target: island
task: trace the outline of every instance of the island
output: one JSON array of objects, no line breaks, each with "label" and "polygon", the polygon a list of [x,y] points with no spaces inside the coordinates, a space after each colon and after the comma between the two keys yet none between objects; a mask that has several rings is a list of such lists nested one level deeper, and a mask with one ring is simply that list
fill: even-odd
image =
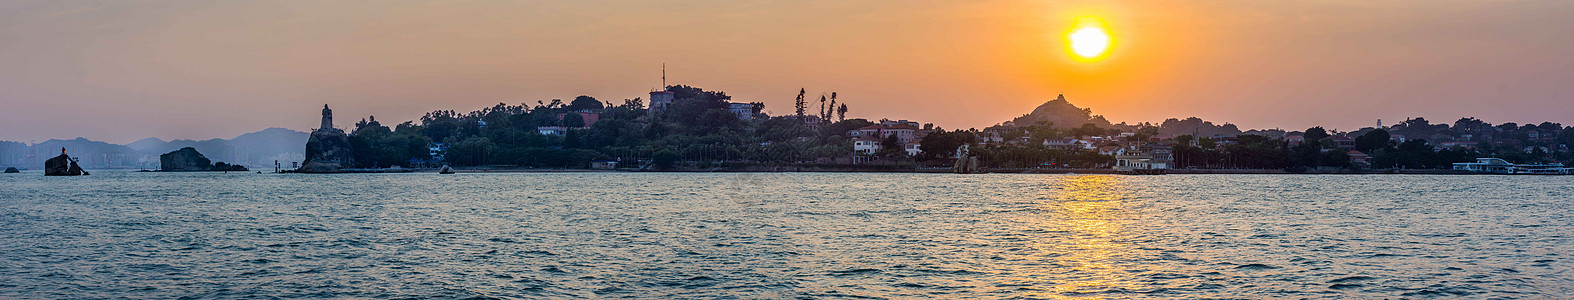
[{"label": "island", "polygon": [[185,147],[174,151],[160,155],[160,171],[165,172],[187,172],[210,171],[249,171],[244,166],[229,164],[222,162],[214,163],[209,159],[192,147]]}]

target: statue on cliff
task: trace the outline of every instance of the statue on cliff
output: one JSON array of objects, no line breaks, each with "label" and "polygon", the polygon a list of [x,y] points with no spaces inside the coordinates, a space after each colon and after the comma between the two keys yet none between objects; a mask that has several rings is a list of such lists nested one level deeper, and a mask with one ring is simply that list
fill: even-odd
[{"label": "statue on cliff", "polygon": [[312,132],[306,145],[305,154],[305,160],[297,171],[304,173],[330,173],[341,172],[353,166],[354,160],[351,145],[347,136],[342,130],[332,127],[332,111],[326,104],[322,111],[321,126]]}]

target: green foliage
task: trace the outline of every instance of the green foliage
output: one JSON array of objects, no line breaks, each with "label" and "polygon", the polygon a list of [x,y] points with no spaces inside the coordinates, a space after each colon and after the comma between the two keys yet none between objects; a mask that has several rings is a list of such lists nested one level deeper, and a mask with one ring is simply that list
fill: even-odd
[{"label": "green foliage", "polygon": [[570,128],[580,128],[586,126],[586,121],[582,115],[577,113],[568,113],[563,116],[562,122],[562,126]]},{"label": "green foliage", "polygon": [[1305,141],[1319,141],[1325,138],[1330,137],[1329,133],[1321,127],[1313,127],[1306,130],[1304,134]]},{"label": "green foliage", "polygon": [[568,111],[589,110],[600,110],[604,108],[602,102],[590,96],[581,95],[572,100],[569,105],[564,108]]},{"label": "green foliage", "polygon": [[669,150],[663,150],[655,154],[652,160],[652,163],[656,168],[665,170],[668,169],[672,169],[677,161],[680,157],[677,152]]},{"label": "green foliage", "polygon": [[1381,129],[1377,129],[1368,132],[1356,138],[1355,139],[1355,149],[1362,152],[1371,153],[1377,150],[1384,150],[1391,147],[1391,135],[1385,130]]},{"label": "green foliage", "polygon": [[925,137],[919,147],[921,151],[920,154],[922,158],[931,159],[943,159],[950,158],[956,155],[956,149],[962,145],[975,143],[976,137],[973,132],[959,131],[948,132],[943,130],[937,130]]}]

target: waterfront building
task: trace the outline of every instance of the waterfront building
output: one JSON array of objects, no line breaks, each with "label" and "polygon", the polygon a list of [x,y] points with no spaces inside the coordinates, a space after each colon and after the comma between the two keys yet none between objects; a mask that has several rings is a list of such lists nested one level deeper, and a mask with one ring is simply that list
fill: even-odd
[{"label": "waterfront building", "polygon": [[1116,162],[1112,168],[1117,171],[1126,172],[1137,170],[1170,169],[1168,159],[1159,159],[1151,154],[1138,154],[1136,155],[1119,155],[1115,156]]},{"label": "waterfront building", "polygon": [[618,162],[610,160],[596,160],[590,162],[589,166],[591,169],[608,170],[612,170],[617,168]]},{"label": "waterfront building", "polygon": [[1506,174],[1511,173],[1512,164],[1501,158],[1477,158],[1477,162],[1471,163],[1453,163],[1453,170],[1474,172],[1483,173],[1491,173]]}]

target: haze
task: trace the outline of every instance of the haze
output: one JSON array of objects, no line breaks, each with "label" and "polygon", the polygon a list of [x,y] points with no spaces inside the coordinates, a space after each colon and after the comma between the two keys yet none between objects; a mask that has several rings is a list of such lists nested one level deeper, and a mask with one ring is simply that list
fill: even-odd
[{"label": "haze", "polygon": [[[0,141],[84,137],[123,144],[144,137],[200,139],[225,138],[273,126],[306,131],[315,126],[322,103],[333,105],[341,127],[370,114],[387,123],[410,120],[437,108],[469,111],[501,102],[513,104],[588,95],[614,102],[642,96],[661,85],[661,64],[668,64],[668,82],[725,91],[737,100],[765,102],[773,114],[789,114],[796,91],[837,92],[850,107],[849,117],[908,119],[951,128],[985,127],[1018,116],[1059,94],[1116,122],[1161,122],[1164,118],[1193,116],[1243,127],[1300,129],[1318,125],[1349,130],[1418,115],[1445,122],[1469,115],[1493,122],[1574,122],[1574,37],[1574,1],[989,1],[714,1],[7,1],[0,4]],[[1089,64],[1068,57],[1062,34],[1082,15],[1103,18],[1118,42],[1107,59]]]}]

